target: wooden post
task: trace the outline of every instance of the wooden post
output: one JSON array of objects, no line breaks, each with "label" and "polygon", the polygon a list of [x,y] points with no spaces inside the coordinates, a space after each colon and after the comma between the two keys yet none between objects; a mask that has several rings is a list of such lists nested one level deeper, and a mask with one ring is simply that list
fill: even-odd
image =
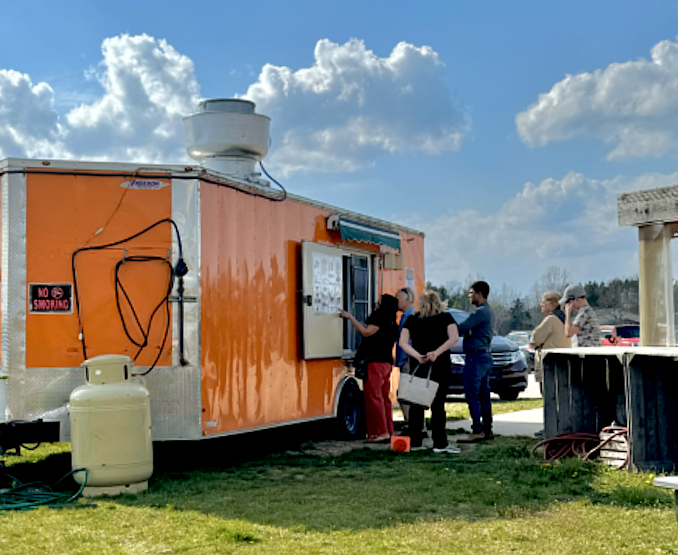
[{"label": "wooden post", "polygon": [[644,346],[666,346],[673,345],[675,341],[673,297],[673,286],[670,242],[677,224],[656,224],[639,226],[639,293],[640,315],[640,344]]}]

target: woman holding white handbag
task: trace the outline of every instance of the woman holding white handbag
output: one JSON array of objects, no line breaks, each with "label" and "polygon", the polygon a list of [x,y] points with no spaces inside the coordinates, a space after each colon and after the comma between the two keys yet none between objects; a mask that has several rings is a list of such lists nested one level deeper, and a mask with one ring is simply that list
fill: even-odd
[{"label": "woman holding white handbag", "polygon": [[[399,345],[410,357],[411,375],[426,378],[430,370],[431,380],[439,384],[436,394],[431,405],[431,427],[434,452],[459,452],[458,448],[448,446],[446,427],[445,403],[451,374],[450,359],[450,348],[456,344],[459,338],[456,322],[450,313],[446,311],[436,291],[424,291],[420,296],[418,302],[418,311],[407,319],[399,339]],[[417,431],[410,436],[411,448],[422,447],[422,439],[419,431],[423,429],[425,405],[411,405],[410,410],[410,430]]]}]

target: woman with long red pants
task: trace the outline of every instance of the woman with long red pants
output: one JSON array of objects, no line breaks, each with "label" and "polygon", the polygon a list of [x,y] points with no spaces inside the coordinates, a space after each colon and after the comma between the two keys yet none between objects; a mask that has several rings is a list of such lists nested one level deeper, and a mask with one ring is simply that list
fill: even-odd
[{"label": "woman with long red pants", "polygon": [[395,297],[384,293],[381,298],[378,308],[369,315],[365,324],[360,323],[354,316],[344,310],[340,311],[340,316],[349,320],[362,337],[360,352],[368,362],[368,376],[363,387],[364,393],[368,442],[388,442],[393,432],[392,408],[389,397],[390,389],[390,378],[393,362],[393,349],[398,336],[398,327],[396,321],[398,303]]}]

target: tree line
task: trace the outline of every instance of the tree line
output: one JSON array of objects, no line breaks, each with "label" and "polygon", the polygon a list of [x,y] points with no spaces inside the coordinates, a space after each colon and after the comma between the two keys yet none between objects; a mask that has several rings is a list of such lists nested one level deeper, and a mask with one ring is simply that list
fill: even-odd
[{"label": "tree line", "polygon": [[[528,295],[521,295],[514,289],[504,284],[500,286],[492,286],[489,302],[495,314],[495,332],[503,336],[513,330],[532,330],[544,319],[539,304],[543,294],[549,291],[555,291],[561,294],[567,286],[573,282],[567,269],[554,266],[549,268],[532,286]],[[586,291],[589,304],[597,311],[602,324],[620,324],[638,320],[638,277],[630,278],[617,278],[607,281],[592,281],[582,284]],[[444,285],[435,285],[428,281],[425,288],[437,291],[450,308],[458,308],[468,311],[472,309],[467,295],[469,285],[483,277],[468,278],[468,283],[449,282]],[[678,303],[678,290],[674,290],[674,298]]]}]

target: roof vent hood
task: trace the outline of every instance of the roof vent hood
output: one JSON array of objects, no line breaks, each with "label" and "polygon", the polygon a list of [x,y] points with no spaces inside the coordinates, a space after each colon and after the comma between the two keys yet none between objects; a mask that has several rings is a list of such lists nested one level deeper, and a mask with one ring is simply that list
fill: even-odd
[{"label": "roof vent hood", "polygon": [[198,112],[183,118],[187,149],[188,154],[206,169],[260,185],[270,185],[267,181],[260,179],[260,174],[255,171],[256,163],[265,157],[268,151],[270,130],[270,117],[255,113],[255,105],[252,101],[237,99],[208,99],[200,102]]}]

